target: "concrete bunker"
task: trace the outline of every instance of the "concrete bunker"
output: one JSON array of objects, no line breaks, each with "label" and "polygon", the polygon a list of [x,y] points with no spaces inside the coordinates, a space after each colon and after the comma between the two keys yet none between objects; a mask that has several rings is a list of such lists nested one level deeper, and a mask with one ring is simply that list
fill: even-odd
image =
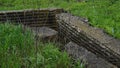
[{"label": "concrete bunker", "polygon": [[[55,34],[52,34],[52,38],[53,37],[58,37],[61,43],[65,44],[71,41],[75,43],[81,47],[86,49],[92,53],[90,54],[93,54],[104,59],[104,61],[99,61],[97,62],[103,63],[105,60],[105,62],[108,66],[104,67],[106,68],[115,67],[115,66],[120,67],[120,40],[114,39],[114,38],[107,35],[100,29],[92,27],[87,23],[86,23],[87,21],[82,18],[75,16],[72,15],[68,13],[64,13],[64,10],[62,9],[40,9],[38,10],[26,10],[10,11],[0,12],[0,21],[4,23],[5,22],[12,22],[16,24],[22,24],[28,27],[29,27],[36,32],[39,33],[39,29],[40,27],[45,28],[43,27],[49,27],[50,29],[51,32],[55,32]],[[100,68],[99,66],[95,67],[96,66],[88,66],[88,68]],[[49,30],[48,28],[46,28],[44,29]],[[112,63],[113,65],[109,64]],[[100,67],[102,65],[101,63]],[[57,34],[57,36],[55,35]],[[48,35],[47,37],[49,37]],[[93,59],[92,61],[94,61]],[[54,30],[56,31],[53,31]],[[57,33],[56,32],[57,30]]]}]

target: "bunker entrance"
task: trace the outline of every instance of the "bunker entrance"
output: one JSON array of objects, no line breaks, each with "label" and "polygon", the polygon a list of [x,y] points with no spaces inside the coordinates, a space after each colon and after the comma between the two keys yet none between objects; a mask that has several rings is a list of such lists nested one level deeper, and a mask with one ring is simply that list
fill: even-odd
[{"label": "bunker entrance", "polygon": [[[74,16],[68,13],[65,13],[63,9],[41,9],[37,10],[26,10],[10,11],[0,12],[0,22],[2,23],[9,22],[7,23],[11,22],[14,24],[22,24],[24,29],[26,28],[26,27],[31,29],[31,30],[36,36],[36,41],[42,40],[44,42],[55,42],[60,43],[62,50],[64,50],[71,56],[76,60],[81,60],[81,62],[85,63],[87,68],[115,68],[120,67],[120,51],[119,40],[117,40],[103,33],[101,30],[93,28],[94,27],[89,26],[88,22],[86,19]],[[96,31],[98,33],[96,33],[92,31]],[[108,42],[110,43],[106,43],[106,39]],[[115,43],[111,44],[109,44],[113,42]],[[107,38],[105,37],[107,36]]]}]

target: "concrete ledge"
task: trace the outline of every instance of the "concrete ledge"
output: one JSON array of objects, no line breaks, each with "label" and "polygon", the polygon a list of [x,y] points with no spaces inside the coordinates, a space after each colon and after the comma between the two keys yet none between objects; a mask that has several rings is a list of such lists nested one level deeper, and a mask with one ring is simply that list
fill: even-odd
[{"label": "concrete ledge", "polygon": [[82,21],[81,18],[74,16],[70,14],[64,13],[56,15],[57,21],[58,22],[60,27],[59,29],[61,32],[60,31],[61,35],[62,35],[68,40],[72,41],[81,46],[85,48],[93,53],[98,56],[105,59],[106,60],[111,63],[119,67],[120,67],[120,40],[114,39],[114,38],[107,35],[101,30],[100,29],[89,26],[88,23]]},{"label": "concrete ledge", "polygon": [[67,50],[67,53],[75,59],[75,61],[79,60],[83,63],[85,64],[86,68],[118,68],[112,64],[109,63],[103,59],[97,56],[84,48],[83,47],[76,44],[72,42],[67,43],[65,46],[64,45],[66,52]]}]

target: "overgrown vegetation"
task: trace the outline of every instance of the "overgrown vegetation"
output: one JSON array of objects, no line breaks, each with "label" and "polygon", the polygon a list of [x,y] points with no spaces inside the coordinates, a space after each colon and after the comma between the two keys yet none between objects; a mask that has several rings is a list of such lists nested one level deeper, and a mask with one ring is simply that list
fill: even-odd
[{"label": "overgrown vegetation", "polygon": [[[0,0],[0,10],[11,10],[22,9],[39,8],[49,8],[56,7],[63,8],[67,10],[68,10],[75,15],[85,17],[89,19],[91,25],[94,26],[104,29],[106,32],[115,37],[120,39],[120,11],[119,13],[120,9],[120,0]],[[78,2],[79,1],[81,2]]]},{"label": "overgrown vegetation", "polygon": [[15,25],[7,23],[5,24],[0,24],[0,68],[84,68],[84,65],[82,64],[78,61],[79,62],[74,62],[73,64],[73,62],[66,52],[60,52],[58,48],[53,43],[49,43],[43,44],[42,42],[38,43],[37,47],[35,44],[35,41],[33,33],[28,29],[24,30],[22,25]]}]

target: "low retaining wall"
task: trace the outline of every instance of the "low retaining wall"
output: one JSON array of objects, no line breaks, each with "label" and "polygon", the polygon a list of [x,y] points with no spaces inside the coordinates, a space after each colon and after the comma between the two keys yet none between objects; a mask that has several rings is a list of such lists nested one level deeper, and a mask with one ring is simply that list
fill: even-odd
[{"label": "low retaining wall", "polygon": [[10,11],[6,11],[0,12],[0,22],[6,22],[6,21],[10,22],[21,23],[25,25],[32,26],[30,27],[34,27],[45,26],[43,25],[51,27],[56,27],[55,24],[56,26],[56,22],[55,15],[62,12],[64,10],[60,9],[40,9],[38,10],[22,10]]},{"label": "low retaining wall", "polygon": [[18,23],[23,24],[31,27],[35,27],[46,26],[56,29],[54,30],[58,30],[58,33],[60,37],[63,41],[63,37],[65,38],[64,40],[65,42],[72,41],[81,46],[85,48],[93,53],[98,56],[119,67],[120,67],[120,40],[117,40],[112,37],[111,37],[107,35],[101,30],[100,29],[89,26],[89,23],[88,25],[87,20],[85,20],[82,18],[77,17],[67,13],[61,13],[64,11],[61,9],[41,9],[37,10],[26,10],[10,11],[0,12],[0,22],[2,23],[6,22],[6,21],[15,23],[20,24]]},{"label": "low retaining wall", "polygon": [[98,56],[115,65],[119,67],[120,67],[120,40],[117,40],[111,37],[110,37],[107,35],[101,30],[100,29],[89,26],[90,25],[86,22],[82,21],[84,19],[71,15],[72,14],[63,13],[61,14],[56,15],[57,21],[59,24],[59,32],[60,36],[62,36],[66,38],[67,40],[72,41],[79,45],[80,46],[84,47],[85,48],[93,53]]}]

